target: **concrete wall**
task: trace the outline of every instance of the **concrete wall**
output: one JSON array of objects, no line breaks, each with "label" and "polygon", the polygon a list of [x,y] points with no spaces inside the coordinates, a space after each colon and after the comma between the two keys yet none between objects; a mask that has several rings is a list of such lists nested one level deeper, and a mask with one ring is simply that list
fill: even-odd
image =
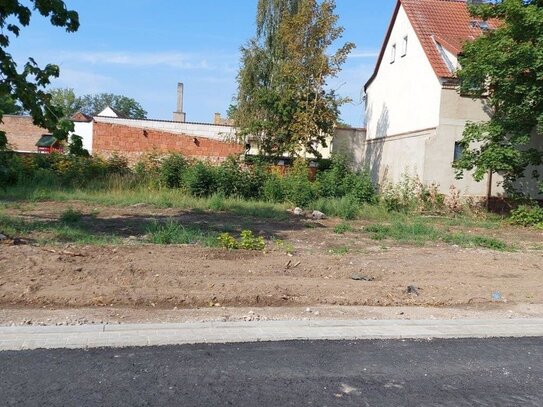
[{"label": "concrete wall", "polygon": [[336,128],[335,131],[334,137],[331,144],[331,152],[335,154],[340,154],[346,156],[350,161],[354,169],[358,170],[363,168],[365,164],[364,160],[366,136],[366,130],[358,128]]},{"label": "concrete wall", "polygon": [[[464,178],[460,180],[456,179],[453,167],[455,143],[462,139],[464,129],[467,122],[477,122],[488,121],[490,116],[483,100],[476,100],[460,96],[456,88],[452,87],[446,87],[442,89],[440,101],[440,122],[435,137],[430,138],[426,144],[426,155],[423,180],[428,183],[439,183],[441,193],[448,193],[452,185],[464,195],[477,196],[486,196],[488,184],[487,178],[477,183],[469,173],[465,173]],[[504,191],[500,184],[504,180],[499,176],[494,174],[492,192],[496,195],[502,195]]]},{"label": "concrete wall", "polygon": [[[389,39],[385,46],[384,56],[378,69],[377,75],[366,91],[366,126],[369,139],[401,134],[424,129],[437,127],[439,123],[439,105],[441,90],[441,85],[403,8],[401,6]],[[403,37],[408,36],[408,45],[406,55],[402,57]],[[396,54],[395,61],[391,64],[391,47],[396,43]]]},{"label": "concrete wall", "polygon": [[126,157],[133,163],[146,153],[166,154],[175,152],[180,153],[187,157],[219,162],[231,155],[243,154],[243,146],[237,143],[215,140],[190,134],[180,134],[150,129],[146,129],[118,124],[104,123],[97,120],[94,124],[93,151],[94,155],[106,157],[116,153]]}]

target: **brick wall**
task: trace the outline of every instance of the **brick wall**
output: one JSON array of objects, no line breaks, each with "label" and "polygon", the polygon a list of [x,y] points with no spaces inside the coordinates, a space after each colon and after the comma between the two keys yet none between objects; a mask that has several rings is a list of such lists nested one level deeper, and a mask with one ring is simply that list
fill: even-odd
[{"label": "brick wall", "polygon": [[5,131],[9,145],[14,151],[37,152],[36,144],[42,135],[48,133],[48,130],[42,128],[34,125],[31,117],[27,116],[4,115],[0,124],[0,130]]},{"label": "brick wall", "polygon": [[117,153],[128,158],[132,162],[137,161],[139,157],[147,153],[168,153],[177,152],[187,157],[212,161],[222,161],[230,155],[241,154],[244,150],[242,145],[236,143],[216,140],[195,136],[178,134],[155,130],[139,128],[116,124],[95,122],[93,134],[93,154],[107,157]]}]

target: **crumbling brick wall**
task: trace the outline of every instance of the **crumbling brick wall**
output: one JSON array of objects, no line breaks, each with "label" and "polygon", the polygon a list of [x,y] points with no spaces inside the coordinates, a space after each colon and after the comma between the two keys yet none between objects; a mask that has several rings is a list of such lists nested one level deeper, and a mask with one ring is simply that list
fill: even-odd
[{"label": "crumbling brick wall", "polygon": [[143,155],[150,153],[166,154],[176,152],[190,158],[219,162],[231,155],[240,155],[244,150],[242,145],[234,142],[215,140],[197,136],[186,135],[148,129],[137,128],[124,125],[95,122],[93,133],[93,155],[108,157],[115,153],[127,157],[130,162],[134,163]]}]

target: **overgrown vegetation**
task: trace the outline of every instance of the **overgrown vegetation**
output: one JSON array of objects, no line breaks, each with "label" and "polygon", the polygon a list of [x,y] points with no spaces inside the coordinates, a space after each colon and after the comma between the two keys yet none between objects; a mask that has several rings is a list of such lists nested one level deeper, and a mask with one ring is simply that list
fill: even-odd
[{"label": "overgrown vegetation", "polygon": [[536,205],[524,205],[512,211],[510,219],[511,223],[516,225],[525,226],[523,227],[534,226],[543,229],[543,208]]},{"label": "overgrown vegetation", "polygon": [[377,240],[391,239],[405,243],[423,244],[429,242],[442,242],[463,247],[480,247],[503,251],[511,248],[505,242],[494,238],[458,232],[452,232],[447,229],[443,229],[419,220],[402,222],[395,221],[390,224],[374,224],[366,227],[364,231],[369,234],[372,239]]},{"label": "overgrown vegetation", "polygon": [[[149,195],[148,191],[154,191],[151,197],[145,197],[143,202],[151,202],[160,206],[177,206],[177,200],[182,196],[190,201],[199,198],[205,199],[208,206],[201,209],[211,209],[216,211],[231,210],[237,205],[249,210],[249,215],[268,211],[272,208],[269,204],[287,204],[325,211],[330,216],[339,216],[349,220],[355,218],[361,204],[376,202],[376,191],[367,172],[354,172],[349,169],[344,158],[338,156],[331,161],[330,168],[319,172],[316,181],[310,181],[307,162],[298,159],[286,176],[279,176],[262,162],[247,165],[232,157],[218,166],[200,161],[191,161],[176,153],[162,158],[153,155],[146,156],[131,169],[124,158],[115,155],[107,159],[62,155],[58,154],[27,156],[21,157],[7,153],[2,155],[0,182],[5,189],[10,185],[9,193],[20,196],[27,194],[26,199],[60,199],[67,190],[76,195],[99,196],[101,191],[110,193],[112,201],[118,191],[125,201],[134,196]],[[242,203],[247,201],[255,201],[250,209]]]}]

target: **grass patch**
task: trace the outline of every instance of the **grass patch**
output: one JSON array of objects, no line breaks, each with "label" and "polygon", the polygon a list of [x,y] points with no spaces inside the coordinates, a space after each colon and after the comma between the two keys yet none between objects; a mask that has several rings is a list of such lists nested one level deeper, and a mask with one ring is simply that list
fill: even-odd
[{"label": "grass patch", "polygon": [[77,244],[94,245],[119,244],[122,240],[113,234],[95,233],[91,232],[83,225],[79,223],[48,221],[29,221],[4,215],[0,215],[0,232],[13,237],[19,237],[32,238],[37,242],[43,244],[73,243]]},{"label": "grass patch", "polygon": [[431,224],[424,223],[419,220],[412,222],[394,222],[390,224],[376,224],[365,227],[364,231],[370,234],[370,238],[377,240],[391,239],[405,243],[416,244],[423,244],[429,242],[443,242],[464,247],[479,247],[502,251],[511,249],[505,242],[494,238],[463,233],[452,233],[447,230],[443,230]]},{"label": "grass patch", "polygon": [[61,214],[60,219],[61,222],[66,223],[75,223],[79,222],[82,218],[84,214],[80,211],[72,209],[74,208],[69,208]]},{"label": "grass patch", "polygon": [[353,229],[351,225],[347,223],[344,222],[339,224],[334,227],[334,233],[339,234],[343,234],[347,232],[351,232]]},{"label": "grass patch", "polygon": [[183,244],[200,244],[207,247],[217,247],[219,244],[216,233],[205,231],[192,227],[186,227],[177,222],[170,220],[165,223],[153,222],[148,229],[148,240],[150,243],[162,245]]},{"label": "grass patch", "polygon": [[238,215],[278,220],[286,220],[290,217],[287,212],[288,204],[284,204],[247,200],[236,198],[227,198],[220,193],[207,198],[200,198],[191,196],[179,189],[159,189],[139,188],[132,189],[122,188],[97,189],[39,188],[27,186],[17,186],[8,189],[5,196],[7,199],[14,200],[35,202],[44,201],[54,201],[65,202],[75,200],[98,205],[111,206],[130,206],[138,204],[143,204],[161,208],[174,208],[183,210],[228,212]]},{"label": "grass patch", "polygon": [[349,253],[350,249],[346,246],[339,246],[329,249],[329,253],[335,255],[345,255]]}]

